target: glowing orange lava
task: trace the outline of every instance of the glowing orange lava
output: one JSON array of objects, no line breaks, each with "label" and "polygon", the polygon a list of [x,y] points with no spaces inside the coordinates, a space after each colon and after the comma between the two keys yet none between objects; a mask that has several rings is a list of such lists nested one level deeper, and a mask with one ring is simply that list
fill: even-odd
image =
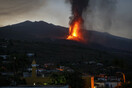
[{"label": "glowing orange lava", "polygon": [[82,32],[81,24],[81,20],[80,19],[74,22],[74,23],[70,25],[69,32],[69,36],[66,38],[69,40],[82,41],[84,40]]}]

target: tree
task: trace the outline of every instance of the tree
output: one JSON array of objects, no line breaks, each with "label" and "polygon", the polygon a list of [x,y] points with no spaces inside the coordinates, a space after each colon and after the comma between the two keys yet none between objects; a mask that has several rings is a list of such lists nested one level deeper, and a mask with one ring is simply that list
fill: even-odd
[{"label": "tree", "polygon": [[51,76],[51,84],[58,85],[70,85],[71,88],[83,88],[84,83],[83,85],[84,82],[83,82],[81,74],[78,72],[72,72],[74,73],[66,72],[63,72],[59,73],[53,73]]}]

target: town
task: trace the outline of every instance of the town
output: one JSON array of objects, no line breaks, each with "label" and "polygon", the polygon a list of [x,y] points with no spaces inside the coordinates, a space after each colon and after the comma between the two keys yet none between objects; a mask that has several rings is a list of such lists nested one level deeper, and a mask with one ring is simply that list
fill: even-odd
[{"label": "town", "polygon": [[[35,52],[23,52],[17,52],[25,49],[23,49],[19,50],[15,49],[17,51],[13,52],[10,51],[13,51],[13,46],[14,47],[19,47],[15,44],[18,44],[20,41],[22,44],[22,41],[5,40],[1,39],[0,42],[0,50],[1,48],[0,57],[0,78],[1,82],[0,85],[3,86],[20,86],[18,87],[25,86],[36,86],[40,87],[41,86],[45,86],[44,88],[50,86],[53,88],[77,88],[76,86],[84,88],[126,88],[121,86],[128,86],[130,85],[130,81],[128,80],[126,80],[126,76],[122,69],[121,70],[121,65],[120,67],[115,65],[106,65],[109,63],[105,62],[100,62],[96,60],[88,60],[82,59],[81,61],[61,62],[41,62],[38,60],[37,59],[37,54],[36,56]],[[112,62],[118,64],[118,60],[113,60],[116,62]],[[9,50],[7,49],[11,49],[12,47],[12,50],[7,51]]]}]

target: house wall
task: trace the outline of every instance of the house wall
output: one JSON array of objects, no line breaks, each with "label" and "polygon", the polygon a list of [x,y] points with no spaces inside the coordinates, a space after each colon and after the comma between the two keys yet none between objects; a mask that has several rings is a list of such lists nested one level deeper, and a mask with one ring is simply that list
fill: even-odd
[{"label": "house wall", "polygon": [[47,77],[41,78],[43,77],[28,77],[26,78],[25,78],[27,85],[34,85],[34,83],[37,84],[45,85],[43,84],[46,83],[50,82],[50,79]]}]

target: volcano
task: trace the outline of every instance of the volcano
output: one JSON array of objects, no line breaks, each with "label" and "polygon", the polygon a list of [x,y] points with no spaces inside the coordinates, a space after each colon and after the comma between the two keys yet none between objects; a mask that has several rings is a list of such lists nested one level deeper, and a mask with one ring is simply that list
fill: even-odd
[{"label": "volcano", "polygon": [[[73,38],[75,36],[71,36],[72,37],[71,39],[69,34],[68,28],[63,27],[59,26],[58,26],[41,21],[37,22],[26,21],[24,22],[8,26],[2,27],[0,29],[0,39],[10,39],[15,40],[38,41],[50,41],[48,40],[56,41],[56,39],[61,39],[66,40],[65,43],[68,43],[73,41],[73,39],[74,39],[76,43],[76,40],[82,41],[81,40],[80,36]],[[99,44],[99,45],[114,49],[116,49],[125,50],[130,52],[132,49],[132,40],[130,39],[125,38],[112,35],[108,33],[103,32],[99,32],[90,30],[83,30],[85,33],[85,40],[88,41],[84,44]],[[67,39],[69,36],[69,40]]]},{"label": "volcano", "polygon": [[89,0],[69,0],[69,2],[70,2],[72,6],[71,5],[72,15],[70,18],[70,21],[69,34],[67,38],[68,40],[72,40],[76,41],[83,42],[85,41],[83,32],[84,26],[83,27],[84,23],[83,14],[83,11],[84,13],[87,8],[89,4]]},{"label": "volcano", "polygon": [[81,18],[77,19],[73,24],[72,23],[69,29],[69,36],[66,38],[69,40],[81,41],[85,41],[84,40],[83,34],[81,26],[82,22],[82,19]]}]

